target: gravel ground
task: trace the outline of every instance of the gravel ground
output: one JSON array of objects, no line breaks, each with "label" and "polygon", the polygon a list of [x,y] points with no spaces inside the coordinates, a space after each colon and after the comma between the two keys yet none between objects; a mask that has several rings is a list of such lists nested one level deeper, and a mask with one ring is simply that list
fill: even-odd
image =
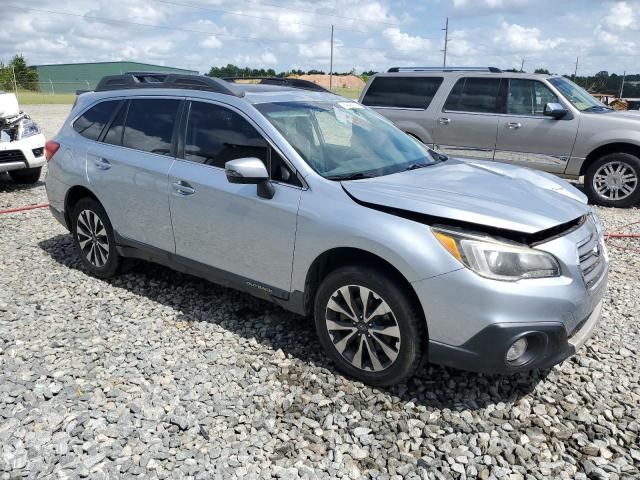
[{"label": "gravel ground", "polygon": [[[340,478],[623,479],[640,478],[640,388],[639,384],[640,242],[633,240],[609,240],[612,268],[602,324],[578,355],[551,370],[508,377],[478,375],[440,367],[426,367],[410,383],[389,389],[372,388],[340,376],[322,354],[311,322],[252,297],[156,266],[141,263],[128,273],[108,282],[85,275],[76,257],[70,235],[43,209],[0,216],[0,391],[0,478],[115,478],[139,476],[151,478]],[[0,208],[47,201],[42,184],[20,188],[0,177]],[[640,210],[599,210],[610,232],[640,219]],[[36,120],[65,117],[64,106],[29,107]]]}]

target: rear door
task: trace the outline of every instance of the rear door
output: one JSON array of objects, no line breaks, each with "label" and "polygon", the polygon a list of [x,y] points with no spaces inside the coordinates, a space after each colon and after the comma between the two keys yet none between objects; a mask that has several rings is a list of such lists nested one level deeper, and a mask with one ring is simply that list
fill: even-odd
[{"label": "rear door", "polygon": [[543,115],[545,103],[563,103],[542,81],[530,79],[504,79],[508,84],[508,94],[506,100],[506,114],[499,119],[496,149],[494,160],[530,167],[553,173],[564,173],[577,136],[579,119],[569,114],[559,120]]},{"label": "rear door", "polygon": [[457,80],[448,96],[441,111],[437,113],[434,122],[434,140],[436,150],[445,154],[465,158],[474,158],[492,160],[494,154],[498,124],[498,116],[501,111],[501,79],[488,77],[464,77]]},{"label": "rear door", "polygon": [[181,103],[181,99],[154,97],[150,98],[135,98],[122,102],[117,113],[102,136],[101,141],[93,144],[89,149],[87,157],[87,172],[89,183],[103,205],[116,232],[127,239],[172,252],[175,247],[170,219],[168,195],[168,174],[175,155],[174,129]]},{"label": "rear door", "polygon": [[[170,200],[171,216],[176,242],[176,253],[182,260],[187,259],[214,269],[213,273],[230,281],[257,289],[280,298],[287,298],[290,288],[297,215],[302,189],[298,179],[287,167],[281,156],[246,117],[230,107],[214,103],[192,100],[189,107],[184,137],[184,151],[171,168],[169,178],[171,187]],[[224,168],[227,161],[244,157],[258,157],[264,162],[276,187],[274,198],[267,199],[257,196],[257,186],[228,183]]]}]

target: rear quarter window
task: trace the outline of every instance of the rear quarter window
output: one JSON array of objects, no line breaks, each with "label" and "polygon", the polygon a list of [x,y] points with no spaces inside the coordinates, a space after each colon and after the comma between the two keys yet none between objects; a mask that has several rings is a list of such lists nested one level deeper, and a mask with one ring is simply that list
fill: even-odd
[{"label": "rear quarter window", "polygon": [[373,80],[366,93],[362,101],[364,105],[375,107],[384,107],[407,108],[426,109],[430,104],[443,81],[443,77],[406,77],[387,76],[383,77],[377,77]]},{"label": "rear quarter window", "polygon": [[97,140],[106,124],[108,123],[121,100],[110,100],[101,102],[88,109],[88,110],[75,120],[73,126],[74,130],[84,137],[93,140]]}]

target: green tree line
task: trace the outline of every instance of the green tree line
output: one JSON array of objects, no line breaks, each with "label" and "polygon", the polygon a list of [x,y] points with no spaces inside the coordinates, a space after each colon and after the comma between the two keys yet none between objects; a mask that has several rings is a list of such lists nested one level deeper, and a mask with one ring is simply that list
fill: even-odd
[{"label": "green tree line", "polygon": [[12,91],[16,88],[37,91],[38,89],[38,75],[36,70],[27,66],[25,58],[21,55],[17,53],[6,66],[0,61],[0,90]]},{"label": "green tree line", "polygon": [[[247,67],[240,67],[229,63],[228,65],[220,67],[212,66],[206,75],[212,77],[285,77],[289,75],[299,75],[328,74],[325,71],[313,69],[306,71],[299,69],[277,72],[273,69],[259,69]],[[339,76],[356,75],[355,69],[348,72],[334,72],[333,75]],[[376,72],[364,72],[364,74],[372,74]]]}]

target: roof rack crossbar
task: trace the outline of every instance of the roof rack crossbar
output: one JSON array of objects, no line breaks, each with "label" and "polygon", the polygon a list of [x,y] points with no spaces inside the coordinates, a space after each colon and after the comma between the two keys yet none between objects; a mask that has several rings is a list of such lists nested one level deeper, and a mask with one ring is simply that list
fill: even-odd
[{"label": "roof rack crossbar", "polygon": [[257,76],[253,77],[224,77],[223,79],[228,82],[237,83],[244,80],[249,81],[259,81],[260,84],[267,85],[280,85],[309,90],[323,92],[328,92],[330,91],[313,82],[307,80],[295,78],[269,77],[264,77]]},{"label": "roof rack crossbar", "polygon": [[96,92],[113,90],[128,89],[151,88],[171,88],[180,89],[201,90],[236,96],[242,96],[229,85],[221,79],[198,75],[188,74],[179,74],[163,72],[128,72],[121,75],[104,76],[98,83],[95,90]]},{"label": "roof rack crossbar", "polygon": [[389,73],[410,72],[445,72],[466,71],[485,72],[498,73],[502,73],[502,70],[496,67],[393,67],[387,70]]}]

